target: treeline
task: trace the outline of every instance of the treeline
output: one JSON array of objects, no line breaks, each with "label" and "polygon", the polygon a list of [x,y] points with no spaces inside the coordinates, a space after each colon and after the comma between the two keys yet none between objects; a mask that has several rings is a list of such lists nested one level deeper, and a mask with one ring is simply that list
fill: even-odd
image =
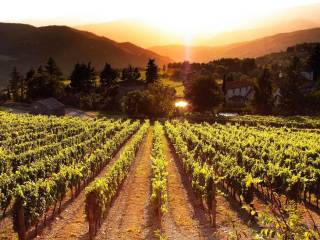
[{"label": "treeline", "polygon": [[[72,106],[87,110],[122,111],[132,116],[166,116],[173,111],[173,104],[175,92],[174,89],[161,85],[158,67],[154,59],[150,59],[146,66],[145,73],[145,79],[142,79],[141,73],[143,69],[138,68],[131,65],[123,69],[115,69],[107,62],[101,71],[97,71],[91,62],[85,63],[76,63],[69,77],[65,76],[53,58],[49,58],[47,62],[44,66],[40,66],[37,70],[31,69],[24,76],[15,67],[11,74],[8,87],[1,93],[1,100],[11,100],[19,102],[31,102],[35,100],[51,97],[55,97],[64,103]],[[131,85],[136,86],[139,90],[127,92],[124,96],[121,92],[121,86]]]},{"label": "treeline", "polygon": [[[191,110],[199,112],[213,111],[246,111],[259,114],[318,114],[320,110],[320,43],[312,43],[310,44],[301,44],[294,47],[288,48],[286,52],[278,53],[286,57],[280,61],[275,57],[274,61],[249,58],[244,59],[226,58],[212,61],[208,63],[192,63],[186,62],[169,64],[160,70],[154,59],[150,59],[144,70],[130,65],[123,69],[116,69],[107,63],[101,71],[97,71],[91,63],[76,63],[70,76],[66,78],[53,58],[49,58],[48,62],[36,70],[32,69],[23,76],[15,67],[12,72],[9,86],[1,95],[1,99],[11,99],[15,101],[23,101],[30,102],[40,98],[54,97],[66,104],[87,110],[97,110],[117,112],[122,111],[130,116],[166,117],[174,114],[175,89],[162,85],[161,78],[169,78],[183,82],[185,89],[185,96],[191,103]],[[245,83],[245,87],[250,87],[249,95],[234,94],[235,87],[231,88],[234,83]],[[141,73],[145,70],[145,76]]]},{"label": "treeline", "polygon": [[[208,63],[191,63],[187,62],[179,63],[172,63],[168,65],[168,72],[173,79],[184,82],[186,96],[192,103],[195,110],[200,111],[206,111],[216,108],[219,110],[227,109],[227,101],[228,86],[234,82],[245,83],[252,88],[253,96],[251,99],[245,99],[245,101],[250,101],[250,111],[255,113],[264,114],[276,113],[287,114],[310,114],[319,113],[320,109],[320,44],[311,43],[298,45],[287,50],[294,53],[287,57],[285,63],[275,61],[261,64],[255,59],[230,59],[223,59],[212,61]],[[314,79],[305,79],[304,73],[308,74]],[[238,101],[243,101],[244,97],[240,97]],[[304,51],[303,55],[297,53],[300,51]],[[236,98],[233,102],[237,102]]]}]

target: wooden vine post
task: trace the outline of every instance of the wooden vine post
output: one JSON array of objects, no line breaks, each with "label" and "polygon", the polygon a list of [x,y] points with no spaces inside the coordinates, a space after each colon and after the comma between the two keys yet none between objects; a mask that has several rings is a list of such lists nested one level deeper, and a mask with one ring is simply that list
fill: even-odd
[{"label": "wooden vine post", "polygon": [[216,227],[216,213],[217,207],[216,192],[216,184],[213,180],[212,189],[212,223],[213,227]]},{"label": "wooden vine post", "polygon": [[86,208],[87,216],[89,224],[89,236],[90,240],[93,240],[96,234],[97,229],[96,228],[96,220],[94,208],[94,194],[91,193],[87,198],[86,204]]},{"label": "wooden vine post", "polygon": [[216,184],[213,176],[210,176],[207,181],[207,204],[209,211],[211,222],[212,225],[215,229],[216,225],[216,211],[217,207],[216,192]]},{"label": "wooden vine post", "polygon": [[14,205],[15,216],[14,217],[14,222],[16,230],[18,233],[19,240],[26,240],[26,233],[25,218],[23,204],[23,200],[21,197],[17,197],[17,198]]}]

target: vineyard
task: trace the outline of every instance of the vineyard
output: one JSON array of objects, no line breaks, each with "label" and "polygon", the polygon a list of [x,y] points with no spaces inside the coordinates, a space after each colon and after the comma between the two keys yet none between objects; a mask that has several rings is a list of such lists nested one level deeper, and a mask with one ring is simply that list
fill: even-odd
[{"label": "vineyard", "polygon": [[0,239],[211,239],[320,239],[320,144],[319,119],[302,118],[298,119],[263,118],[258,116],[235,117],[223,123],[190,123],[186,121],[170,120],[163,122],[144,120],[101,118],[83,119],[72,117],[35,116],[26,114],[15,114],[0,112]]}]

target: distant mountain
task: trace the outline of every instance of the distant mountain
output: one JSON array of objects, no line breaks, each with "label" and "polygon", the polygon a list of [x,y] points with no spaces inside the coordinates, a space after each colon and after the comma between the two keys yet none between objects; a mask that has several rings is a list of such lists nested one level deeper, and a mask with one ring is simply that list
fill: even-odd
[{"label": "distant mountain", "polygon": [[183,38],[177,34],[161,29],[151,24],[135,20],[127,19],[126,20],[122,20],[92,24],[76,26],[74,26],[76,29],[88,31],[103,36],[113,39],[118,42],[127,41],[138,45],[146,48],[157,45],[170,44],[175,44],[183,42]]},{"label": "distant mountain", "polygon": [[[203,40],[198,42],[198,45],[211,46],[218,46],[232,44],[238,42],[242,42],[249,41],[281,33],[290,32],[296,31],[304,29],[308,29],[320,27],[320,19],[317,23],[309,20],[303,19],[292,19],[294,20],[282,21],[276,21],[270,22],[270,20],[265,20],[269,25],[262,25],[262,27],[242,30],[235,31],[222,33],[216,35],[208,39]],[[320,7],[319,10],[320,13]]]},{"label": "distant mountain", "polygon": [[[238,42],[244,42],[280,33],[289,32],[305,29],[320,27],[320,3],[315,3],[282,10],[266,16],[254,19],[249,22],[247,26],[227,32],[217,33],[212,28],[212,32],[209,31],[192,36],[192,45],[197,46],[217,46],[231,44]],[[131,19],[124,19],[122,20],[90,24],[86,25],[74,26],[75,28],[92,32],[96,34],[104,36],[120,42],[124,41],[128,41],[143,47],[148,48],[153,46],[172,45],[179,45],[184,44],[185,40],[182,35],[162,29],[151,23],[147,23]]]},{"label": "distant mountain", "polygon": [[311,29],[296,31],[288,33],[283,33],[250,41],[237,43],[223,46],[213,47],[200,46],[198,47],[190,47],[179,45],[156,46],[149,49],[158,53],[158,54],[168,56],[176,61],[182,61],[187,60],[195,62],[207,62],[214,59],[229,57],[236,57],[240,58],[253,57],[258,57],[275,52],[286,50],[287,47],[304,42],[320,42],[320,27]]},{"label": "distant mountain", "polygon": [[69,75],[75,63],[84,61],[85,62],[91,61],[99,71],[103,66],[107,61],[115,67],[124,67],[130,64],[141,67],[146,65],[149,58],[155,58],[158,64],[162,65],[171,61],[169,58],[161,56],[149,50],[144,49],[130,43],[121,43],[83,31],[64,26],[57,26],[35,27],[30,25],[18,24],[0,23],[0,85],[4,83],[9,77],[11,70],[15,65],[22,72],[26,71],[32,67],[37,68],[40,64],[44,64],[50,56],[54,58],[67,76]]}]

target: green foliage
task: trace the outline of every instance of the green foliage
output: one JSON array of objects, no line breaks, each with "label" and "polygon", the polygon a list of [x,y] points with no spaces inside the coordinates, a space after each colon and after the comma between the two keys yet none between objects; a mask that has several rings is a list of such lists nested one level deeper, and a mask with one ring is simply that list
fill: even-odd
[{"label": "green foliage", "polygon": [[126,145],[119,158],[108,170],[105,176],[101,178],[96,180],[92,183],[85,189],[86,193],[86,213],[89,224],[90,232],[91,236],[96,234],[96,230],[101,219],[106,215],[107,207],[118,191],[121,184],[126,177],[129,171],[131,164],[134,159],[139,146],[141,142],[146,134],[149,127],[149,123],[147,120],[139,130],[133,137],[131,142]]},{"label": "green foliage", "polygon": [[162,233],[160,229],[157,229],[154,233],[156,237],[160,240],[168,240],[168,238],[163,234],[165,233]]},{"label": "green foliage", "polygon": [[209,157],[207,158],[211,159],[209,155],[201,155],[201,148],[206,149],[204,154],[208,154],[205,144],[202,144],[198,137],[189,130],[182,126],[186,123],[182,123],[174,122],[174,124],[167,121],[165,124],[166,131],[169,138],[174,147],[175,150],[182,162],[183,167],[186,173],[191,179],[193,188],[197,194],[199,196],[207,202],[209,209],[213,210],[213,215],[215,215],[215,209],[211,208],[215,206],[215,196],[216,192],[215,188],[215,184],[222,179],[216,175],[214,171],[214,166],[210,165],[210,160],[207,163],[203,156]]},{"label": "green foliage", "polygon": [[71,89],[76,92],[82,91],[87,92],[91,90],[95,87],[96,83],[96,72],[94,68],[91,64],[91,62],[87,63],[89,64],[81,63],[82,64],[77,63],[74,68],[70,77],[71,82],[70,85]]},{"label": "green foliage", "polygon": [[290,64],[286,70],[284,77],[281,83],[280,89],[281,97],[281,103],[280,108],[285,112],[292,114],[300,112],[302,106],[303,100],[303,95],[299,88],[299,84],[301,81],[301,74],[300,76],[301,68],[301,62],[299,58],[297,57],[292,58],[292,59]]},{"label": "green foliage", "polygon": [[102,87],[107,88],[108,88],[114,85],[118,76],[118,72],[112,68],[110,64],[106,63],[103,70],[101,71],[100,76],[100,83]]},{"label": "green foliage", "polygon": [[44,68],[40,66],[36,72],[32,69],[26,74],[25,81],[24,85],[22,87],[21,92],[23,96],[26,95],[25,97],[29,100],[48,97],[62,97],[64,94],[64,87],[62,81],[62,73],[60,69],[52,58],[50,58]]},{"label": "green foliage", "polygon": [[312,48],[310,56],[308,60],[308,63],[310,67],[313,72],[314,76],[314,81],[319,81],[320,79],[320,44],[318,43]]},{"label": "green foliage", "polygon": [[21,82],[23,78],[18,71],[17,68],[14,68],[11,74],[10,84],[9,88],[12,95],[12,99],[16,101],[19,100],[19,94],[20,94],[19,90],[21,86]]},{"label": "green foliage", "polygon": [[157,82],[159,78],[158,73],[158,67],[155,62],[155,59],[150,59],[147,65],[146,74],[146,82],[149,83],[153,83]]},{"label": "green foliage", "polygon": [[0,207],[4,212],[13,201],[13,223],[16,230],[22,229],[19,223],[21,210],[24,214],[24,223],[27,230],[38,222],[47,212],[49,208],[62,200],[69,189],[79,191],[80,184],[84,184],[89,179],[96,175],[111,158],[116,151],[127,138],[137,131],[140,125],[139,121],[133,122],[120,120],[116,121],[101,119],[82,120],[78,118],[63,118],[26,115],[18,115],[7,113],[0,113],[1,131],[0,135],[1,147],[0,156],[2,163],[0,170]]},{"label": "green foliage", "polygon": [[103,101],[103,97],[101,94],[93,92],[90,92],[80,97],[79,106],[82,109],[90,110],[99,109],[101,105],[102,99]]},{"label": "green foliage", "polygon": [[149,113],[149,98],[148,94],[144,91],[132,91],[127,94],[127,95],[123,97],[122,102],[122,108],[123,112],[124,112],[130,116],[134,116],[135,117],[144,115]]},{"label": "green foliage", "polygon": [[261,231],[257,234],[256,239],[274,239],[285,240],[289,239],[296,240],[314,240],[319,239],[320,236],[318,231],[314,229],[308,229],[303,220],[303,217],[299,214],[296,203],[290,202],[283,207],[277,206],[272,206],[272,215],[266,212],[262,212],[258,214],[260,220],[264,227]]},{"label": "green foliage", "polygon": [[128,68],[124,68],[122,71],[122,80],[127,81],[136,81],[140,80],[141,76],[139,69],[136,67],[134,68],[133,66],[129,65]]},{"label": "green foliage", "polygon": [[123,97],[122,102],[122,108],[124,112],[130,116],[138,116],[161,117],[165,117],[169,116],[173,113],[174,109],[174,101],[175,91],[173,88],[159,84],[150,84],[146,90],[142,91],[134,91],[130,92],[125,96]]},{"label": "green foliage", "polygon": [[164,151],[163,138],[164,134],[162,125],[158,122],[155,122],[154,126],[153,141],[152,156],[151,154],[152,164],[152,177],[151,181],[152,187],[151,200],[158,211],[160,215],[164,214],[168,211],[167,206],[167,177],[168,173],[166,169],[167,163],[168,165]]},{"label": "green foliage", "polygon": [[193,81],[191,87],[187,93],[187,96],[191,101],[194,108],[201,111],[210,110],[214,107],[218,106],[222,101],[222,93],[216,81],[213,77],[208,76],[206,77],[200,77],[200,78]]},{"label": "green foliage", "polygon": [[320,128],[320,118],[318,117],[300,116],[286,116],[288,117],[275,116],[245,115],[238,115],[240,116],[224,117],[220,117],[220,119],[217,119],[218,121],[234,123],[238,123],[244,125],[256,126],[261,125],[272,127],[279,127],[300,128],[304,128],[315,129]]},{"label": "green foliage", "polygon": [[271,74],[269,70],[268,69],[264,69],[261,75],[257,80],[256,84],[254,88],[255,92],[253,103],[255,107],[257,112],[261,114],[266,114],[271,113],[273,105],[272,86],[271,79]]}]

